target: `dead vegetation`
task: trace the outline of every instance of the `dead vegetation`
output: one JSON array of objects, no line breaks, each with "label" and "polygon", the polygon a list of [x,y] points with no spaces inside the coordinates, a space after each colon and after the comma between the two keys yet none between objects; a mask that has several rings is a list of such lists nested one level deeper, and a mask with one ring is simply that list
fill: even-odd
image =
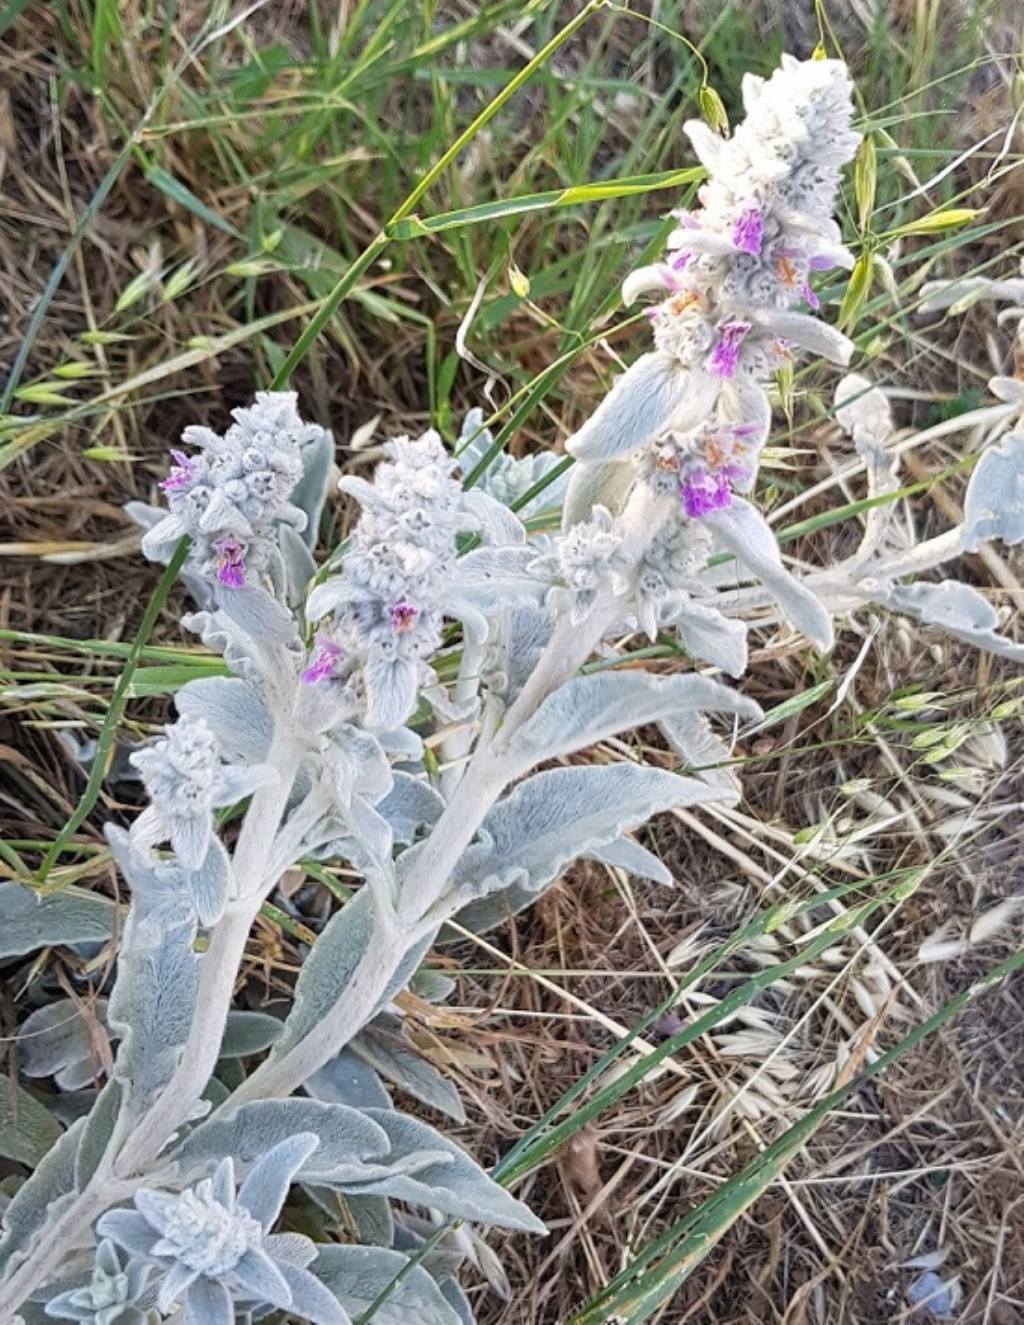
[{"label": "dead vegetation", "polygon": [[[851,1078],[897,1036],[1024,943],[1024,881],[1018,679],[993,660],[864,613],[826,665],[798,645],[756,651],[748,688],[767,710],[832,678],[837,684],[736,751],[746,796],[738,809],[660,819],[649,836],[677,879],[673,890],[646,887],[595,866],[577,867],[536,907],[481,941],[466,938],[436,955],[459,982],[449,1008],[410,999],[406,1011],[419,1050],[458,1079],[472,1118],[460,1137],[483,1161],[495,1160],[623,1034],[665,999],[687,970],[761,907],[915,867],[923,882],[871,930],[855,932],[752,1000],[745,1010],[664,1063],[526,1181],[520,1192],[552,1226],[550,1239],[493,1241],[503,1268],[483,1248],[473,1302],[484,1325],[555,1325],[568,1319],[642,1244],[703,1199],[834,1084]],[[65,740],[91,737],[117,674],[118,658],[22,633],[117,645],[131,639],[155,579],[119,506],[152,495],[168,443],[196,416],[217,424],[269,376],[330,265],[368,242],[387,209],[373,185],[388,143],[325,141],[274,183],[267,129],[238,122],[174,133],[166,126],[225,113],[222,92],[178,94],[118,174],[46,309],[21,380],[64,383],[64,401],[20,402],[12,412],[57,418],[52,434],[0,470],[0,660],[9,671],[0,723],[0,830],[29,865],[70,815],[84,777]],[[1024,985],[1019,974],[856,1094],[819,1129],[766,1197],[742,1215],[658,1318],[670,1325],[884,1325],[941,1318],[973,1325],[1024,1324]],[[153,75],[199,31],[206,7],[185,5],[166,33],[139,35],[137,7],[125,6],[120,60],[108,61],[106,99],[65,73],[82,67],[89,49],[88,8],[69,4],[12,24],[0,40],[0,368],[10,369],[41,294],[125,140],[117,118],[134,125],[153,90]],[[378,415],[379,435],[420,428],[428,390],[443,421],[457,415],[483,377],[448,354],[483,270],[509,258],[473,235],[439,251],[408,248],[369,277],[363,299],[343,308],[296,381],[312,413],[335,428],[342,467],[363,463],[345,440]],[[909,428],[972,401],[992,371],[1012,369],[1010,336],[979,308],[954,325],[905,324],[873,359],[874,376],[902,391],[899,422]],[[483,326],[474,353],[517,389],[582,332],[564,313],[574,285],[572,223],[530,228],[514,234],[518,266],[558,244],[571,263],[528,304]],[[479,142],[435,210],[562,184],[573,172],[556,139],[539,165],[525,149],[546,111],[541,97],[517,105],[507,137]],[[755,974],[795,952],[833,913],[826,903],[728,958],[656,1023],[646,1040],[654,1046]],[[307,883],[253,934],[248,1001],[286,997],[308,930],[330,901],[324,888]],[[808,390],[771,487],[779,501],[836,475],[844,445]],[[986,72],[974,76],[969,114],[951,131],[948,158],[1012,119],[1012,80],[998,60],[1016,21],[1009,10],[990,19]],[[986,193],[984,154],[962,166],[958,183],[1010,224],[952,255],[953,268],[1012,267],[1021,234],[1020,171]],[[230,47],[228,64],[284,46],[302,57],[270,78],[284,98],[310,91],[300,65],[311,55],[308,12],[293,3],[259,11],[248,47]],[[524,425],[516,446],[553,445],[608,359],[586,355]],[[368,113],[434,157],[429,105],[398,73]],[[930,35],[932,71],[954,56],[935,5],[895,5],[886,16],[901,52]],[[538,45],[528,25],[505,18],[462,52],[481,71],[518,63]],[[279,225],[293,256],[264,278],[225,277],[223,270],[259,250],[261,193],[279,187],[264,235]],[[956,570],[1015,612],[1024,600],[1019,563],[975,557]],[[744,67],[743,33],[765,26],[773,43],[789,21],[771,5],[739,7],[732,46],[718,37],[717,69]],[[924,530],[956,519],[956,480],[913,500],[911,516]],[[232,229],[249,234],[240,242],[146,180],[155,162]],[[281,324],[173,370],[174,355],[278,313]],[[933,478],[957,459],[956,438],[909,457],[913,478]],[[841,547],[854,524],[808,534],[796,549],[809,563]],[[599,53],[609,70],[648,29],[630,19]],[[167,701],[158,696],[132,702],[125,737],[139,732]],[[116,784],[79,836],[98,845],[97,824],[132,791]],[[622,153],[626,135],[614,118],[587,170]],[[866,19],[853,4],[832,15],[841,33],[863,43]],[[8,1027],[28,971],[5,972],[3,1026]],[[171,602],[151,644],[184,644]],[[190,263],[196,277],[179,297],[167,298],[168,282]],[[479,101],[464,87],[446,102],[449,118]],[[798,518],[852,495],[834,484]],[[313,172],[342,152],[340,185]],[[928,1273],[939,1286],[915,1311],[913,1293]],[[646,72],[658,80],[678,54],[660,52]],[[788,35],[805,48],[814,28],[802,16]],[[87,378],[54,377],[55,366],[85,362]],[[81,333],[112,328],[117,338],[83,347]],[[120,395],[118,386],[150,371],[153,383]],[[612,745],[593,759],[634,757],[637,750]],[[629,129],[637,104],[619,100],[616,113]],[[68,872],[109,886],[85,861]],[[649,170],[682,164],[668,149]],[[861,82],[869,108],[888,99]],[[695,40],[709,15],[686,16]],[[569,132],[585,139],[593,127],[577,118]],[[134,281],[140,299],[117,307]],[[326,236],[338,249],[310,255]],[[450,5],[453,22],[475,7]]]}]

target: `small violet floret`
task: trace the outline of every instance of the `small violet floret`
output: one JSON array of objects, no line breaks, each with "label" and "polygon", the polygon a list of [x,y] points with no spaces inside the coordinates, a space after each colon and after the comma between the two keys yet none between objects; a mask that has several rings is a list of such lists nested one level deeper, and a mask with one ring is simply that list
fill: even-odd
[{"label": "small violet floret", "polygon": [[330,677],[342,655],[342,648],[324,632],[318,632],[316,636],[316,646],[309,663],[299,676],[302,682],[308,684],[319,682]]},{"label": "small violet floret", "polygon": [[754,256],[759,256],[762,250],[764,234],[764,225],[761,209],[754,204],[743,209],[733,226],[731,240],[733,247],[738,250]]},{"label": "small violet floret", "polygon": [[170,454],[174,462],[167,477],[159,483],[159,487],[166,492],[176,491],[184,487],[194,479],[196,468],[195,461],[179,449],[171,449]]},{"label": "small violet floret", "polygon": [[735,321],[721,325],[719,329],[719,337],[712,349],[707,361],[707,372],[722,378],[733,378],[738,365],[739,353],[745,338],[751,330],[751,323],[741,321]]},{"label": "small violet floret", "polygon": [[706,471],[698,471],[687,477],[680,485],[680,498],[685,514],[691,518],[699,518],[728,506],[733,498],[727,475],[723,472],[713,473]]},{"label": "small violet floret", "polygon": [[246,566],[243,545],[235,539],[228,537],[217,542],[214,547],[218,555],[216,576],[219,583],[228,588],[240,588],[244,586]]},{"label": "small violet floret", "polygon": [[405,634],[413,629],[419,616],[419,609],[405,599],[395,602],[390,608],[389,615],[391,630],[397,634]]}]

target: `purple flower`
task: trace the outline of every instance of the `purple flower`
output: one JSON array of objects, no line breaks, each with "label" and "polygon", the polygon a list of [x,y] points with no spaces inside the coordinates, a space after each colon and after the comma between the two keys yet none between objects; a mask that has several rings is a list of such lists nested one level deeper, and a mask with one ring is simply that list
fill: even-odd
[{"label": "purple flower", "polygon": [[308,684],[318,682],[331,676],[337,663],[343,654],[340,646],[325,633],[318,632],[315,640],[316,646],[309,663],[300,676],[301,682]]},{"label": "purple flower", "polygon": [[698,470],[693,473],[680,484],[680,497],[684,512],[689,518],[698,518],[728,506],[732,497],[729,481],[724,472],[714,473]]},{"label": "purple flower", "polygon": [[214,544],[218,554],[217,565],[217,580],[223,585],[232,589],[244,587],[246,570],[243,545],[233,538],[227,537]]},{"label": "purple flower", "polygon": [[412,604],[405,600],[400,600],[391,606],[389,613],[391,629],[398,634],[406,634],[414,627],[419,616],[419,609]]},{"label": "purple flower", "polygon": [[761,255],[764,230],[761,209],[753,204],[743,210],[734,224],[731,237],[732,245],[738,250],[756,256]]},{"label": "purple flower", "polygon": [[741,346],[745,338],[751,329],[751,323],[736,321],[721,325],[719,329],[719,338],[711,350],[706,366],[709,373],[722,378],[731,378],[735,375]]},{"label": "purple flower", "polygon": [[809,307],[814,311],[820,311],[821,303],[819,298],[808,282],[804,281],[800,287],[800,294]]},{"label": "purple flower", "polygon": [[184,487],[195,478],[195,461],[187,456],[181,450],[171,449],[170,454],[175,463],[171,468],[167,477],[159,483],[159,487],[166,492],[176,491]]},{"label": "purple flower", "polygon": [[833,269],[836,265],[835,260],[830,257],[823,255],[817,255],[811,257],[808,262],[809,269],[815,271],[825,271]]}]

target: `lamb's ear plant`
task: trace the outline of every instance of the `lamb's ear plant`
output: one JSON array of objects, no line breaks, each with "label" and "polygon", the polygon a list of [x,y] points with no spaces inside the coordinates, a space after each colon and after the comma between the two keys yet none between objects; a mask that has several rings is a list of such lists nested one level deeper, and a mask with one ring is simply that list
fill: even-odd
[{"label": "lamb's ear plant", "polygon": [[[664,260],[629,275],[623,295],[661,294],[650,314],[655,349],[636,360],[567,445],[575,461],[566,487],[522,505],[551,462],[504,460],[475,487],[460,481],[492,448],[480,414],[471,414],[455,455],[435,433],[392,441],[371,480],[342,479],[361,511],[346,545],[318,568],[313,555],[333,449],[328,433],[301,420],[293,393],[261,393],[222,435],[189,427],[164,484],[165,509],[134,507],[147,557],[164,562],[188,539],[183,578],[196,603],[185,624],[223,657],[229,676],[192,680],[176,694],[177,720],[132,758],[150,801],[128,828],[110,824],[107,839],[131,897],[102,1023],[116,1048],[108,1081],[41,1161],[6,1209],[0,1320],[158,1321],[220,1325],[282,1311],[319,1325],[347,1325],[391,1285],[409,1320],[446,1325],[471,1319],[449,1255],[411,1265],[422,1231],[408,1207],[541,1236],[545,1224],[440,1131],[394,1108],[383,1077],[457,1120],[462,1105],[443,1077],[404,1064],[393,1003],[451,920],[479,931],[530,904],[577,857],[592,857],[665,882],[664,865],[628,834],[658,812],[738,797],[731,776],[690,776],[636,763],[572,763],[572,755],[620,732],[658,723],[683,762],[697,768],[726,753],[737,724],[760,718],[757,704],[697,667],[744,676],[748,626],[785,620],[823,652],[833,645],[833,615],[877,603],[1016,659],[1022,651],[998,633],[995,612],[969,585],[908,580],[988,538],[1024,538],[1024,433],[997,440],[1021,410],[1019,393],[985,417],[995,430],[973,473],[962,527],[916,546],[893,518],[897,451],[886,398],[857,376],[840,383],[837,413],[868,476],[871,505],[860,548],[842,563],[799,576],[789,569],[753,494],[771,417],[767,385],[801,348],[846,365],[853,345],[818,316],[817,272],[853,265],[833,216],[841,169],[855,151],[849,79],[841,62],[785,60],[772,79],[745,78],[746,119],[727,140],[696,121],[686,129],[708,176],[695,211],[679,212]],[[311,859],[345,861],[364,883],[325,925],[303,962],[287,1017],[233,1013],[232,999],[253,921],[286,872]],[[54,939],[11,884],[0,892],[3,938],[24,946],[93,940],[110,929],[111,905],[81,895]],[[35,1073],[79,1093],[89,1080],[86,1046],[53,1013],[35,1014]],[[694,667],[664,675],[616,664],[615,640],[673,635]],[[367,1246],[338,1245],[327,1211],[341,1194]],[[562,504],[561,532],[531,537],[521,516]],[[277,1227],[292,1188],[302,1204],[302,1234]]]}]

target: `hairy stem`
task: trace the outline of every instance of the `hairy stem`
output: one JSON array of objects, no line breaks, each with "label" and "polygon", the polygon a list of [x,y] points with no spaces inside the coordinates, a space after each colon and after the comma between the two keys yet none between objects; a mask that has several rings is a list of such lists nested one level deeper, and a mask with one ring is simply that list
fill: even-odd
[{"label": "hairy stem", "polygon": [[46,1231],[46,1236],[37,1240],[33,1250],[10,1276],[0,1284],[0,1325],[10,1325],[17,1317],[17,1309],[37,1288],[51,1278],[65,1257],[86,1235],[93,1220],[130,1191],[130,1185],[111,1182],[109,1176],[98,1173]]},{"label": "hairy stem", "polygon": [[250,1099],[287,1097],[336,1055],[372,1018],[402,961],[419,936],[406,928],[387,925],[379,917],[371,932],[368,945],[342,994],[313,1031],[277,1060],[269,1059],[233,1092],[225,1107],[231,1110]]},{"label": "hairy stem", "polygon": [[[233,876],[240,895],[229,907],[211,934],[209,946],[200,963],[196,1013],[176,1070],[158,1100],[121,1145],[114,1161],[114,1172],[125,1178],[153,1159],[174,1131],[188,1119],[216,1067],[238,973],[251,927],[267,888],[272,845],[286,806],[302,752],[300,744],[280,730],[280,723],[271,744],[267,762],[280,773],[277,781],[258,790],[252,798],[241,829],[232,862]],[[112,1145],[122,1140],[116,1133]]]},{"label": "hairy stem", "polygon": [[233,904],[213,932],[209,946],[201,961],[196,1015],[175,1073],[151,1110],[143,1118],[121,1147],[114,1162],[115,1173],[124,1178],[137,1171],[155,1157],[174,1131],[188,1119],[213,1073],[218,1058],[239,968],[253,920],[260,904],[258,897]]}]

